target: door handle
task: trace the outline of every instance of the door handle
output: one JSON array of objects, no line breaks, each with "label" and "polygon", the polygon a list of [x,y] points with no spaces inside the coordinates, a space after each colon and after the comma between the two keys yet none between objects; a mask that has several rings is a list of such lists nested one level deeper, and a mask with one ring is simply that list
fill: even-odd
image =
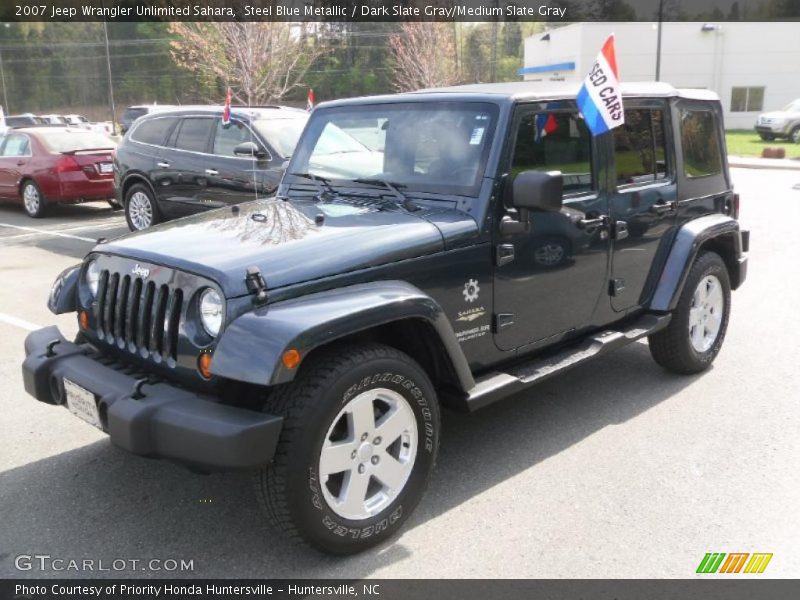
[{"label": "door handle", "polygon": [[168,168],[170,167],[170,163],[161,161],[163,162],[157,162],[157,166],[163,168]]},{"label": "door handle", "polygon": [[218,171],[213,169],[205,169],[205,172],[207,175],[214,176],[218,175]]},{"label": "door handle", "polygon": [[671,201],[669,202],[663,202],[654,204],[650,207],[650,211],[655,214],[662,214],[674,211],[676,208],[676,201]]},{"label": "door handle", "polygon": [[599,227],[603,227],[607,225],[609,221],[609,217],[605,215],[600,216],[595,218],[587,219],[583,219],[579,220],[576,224],[579,229],[585,230],[590,229],[594,229]]}]

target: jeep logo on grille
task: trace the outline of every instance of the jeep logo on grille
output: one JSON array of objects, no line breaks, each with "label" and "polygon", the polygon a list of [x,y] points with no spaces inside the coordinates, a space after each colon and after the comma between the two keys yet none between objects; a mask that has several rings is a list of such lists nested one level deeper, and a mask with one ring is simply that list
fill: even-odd
[{"label": "jeep logo on grille", "polygon": [[142,267],[137,263],[132,269],[132,274],[143,278],[147,278],[150,273],[150,269]]}]

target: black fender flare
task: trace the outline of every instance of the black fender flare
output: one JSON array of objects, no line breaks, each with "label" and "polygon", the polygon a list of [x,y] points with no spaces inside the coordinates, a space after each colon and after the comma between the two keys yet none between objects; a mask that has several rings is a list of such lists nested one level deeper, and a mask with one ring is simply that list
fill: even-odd
[{"label": "black fender flare", "polygon": [[694,219],[686,223],[678,230],[660,276],[649,307],[652,311],[667,312],[675,310],[690,269],[701,247],[714,240],[724,240],[724,245],[720,245],[721,253],[732,275],[732,288],[736,289],[743,281],[746,273],[746,259],[742,255],[742,243],[740,226],[737,220],[722,214],[713,214]]},{"label": "black fender flare", "polygon": [[47,303],[48,308],[52,313],[57,315],[76,311],[78,307],[78,284],[82,268],[81,263],[70,267],[61,272],[54,282],[49,295]]},{"label": "black fender flare", "polygon": [[475,384],[469,366],[448,319],[439,304],[429,296],[408,282],[390,280],[366,283],[312,294],[268,305],[238,317],[226,327],[215,349],[211,370],[213,374],[234,380],[263,385],[274,385],[288,382],[294,379],[297,369],[287,369],[282,362],[283,353],[292,348],[299,350],[302,360],[314,349],[349,335],[400,320],[412,318],[424,320],[432,326],[448,356],[460,387],[469,391]]}]

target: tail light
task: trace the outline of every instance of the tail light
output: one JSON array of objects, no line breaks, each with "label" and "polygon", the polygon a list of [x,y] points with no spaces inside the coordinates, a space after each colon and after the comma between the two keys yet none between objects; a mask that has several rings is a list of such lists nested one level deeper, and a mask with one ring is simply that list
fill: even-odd
[{"label": "tail light", "polygon": [[80,171],[82,170],[81,166],[78,163],[73,156],[63,156],[56,164],[55,169],[56,173],[60,173]]}]

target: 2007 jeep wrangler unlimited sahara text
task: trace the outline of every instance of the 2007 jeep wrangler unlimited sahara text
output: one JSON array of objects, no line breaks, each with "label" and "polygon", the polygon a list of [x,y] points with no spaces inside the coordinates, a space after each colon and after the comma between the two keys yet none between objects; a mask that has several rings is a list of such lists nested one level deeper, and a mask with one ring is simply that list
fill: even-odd
[{"label": "2007 jeep wrangler unlimited sahara text", "polygon": [[348,554],[373,546],[396,533],[423,495],[438,452],[441,405],[470,412],[625,344],[647,337],[653,358],[669,371],[686,374],[704,371],[718,355],[728,324],[731,294],[745,280],[748,233],[739,229],[737,203],[727,165],[720,104],[715,94],[701,90],[680,91],[661,83],[623,85],[625,125],[592,138],[575,104],[577,88],[543,88],[519,83],[470,86],[322,103],[311,116],[275,198],[219,209],[96,245],[81,264],[60,274],[47,301],[52,313],[78,312],[79,335],[70,343],[53,326],[29,334],[23,371],[26,390],[39,401],[63,406],[108,433],[113,443],[135,454],[176,461],[198,471],[253,469],[265,512],[278,529],[329,553]]}]

